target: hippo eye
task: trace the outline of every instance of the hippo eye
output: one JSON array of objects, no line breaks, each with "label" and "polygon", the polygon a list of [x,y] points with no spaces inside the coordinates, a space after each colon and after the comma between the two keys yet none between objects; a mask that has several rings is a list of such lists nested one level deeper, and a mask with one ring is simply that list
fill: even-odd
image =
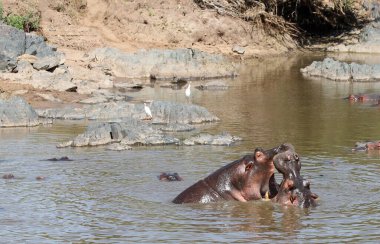
[{"label": "hippo eye", "polygon": [[299,161],[299,157],[298,154],[294,154],[294,159],[297,161]]}]

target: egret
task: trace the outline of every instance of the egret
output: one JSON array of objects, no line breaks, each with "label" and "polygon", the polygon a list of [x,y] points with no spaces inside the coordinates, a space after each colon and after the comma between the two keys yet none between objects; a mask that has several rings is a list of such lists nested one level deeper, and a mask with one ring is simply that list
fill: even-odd
[{"label": "egret", "polygon": [[144,107],[146,115],[150,118],[148,119],[152,119],[152,114],[150,109],[146,104],[144,101]]},{"label": "egret", "polygon": [[188,86],[185,91],[185,94],[187,98],[190,98],[191,92],[191,81],[190,81]]}]

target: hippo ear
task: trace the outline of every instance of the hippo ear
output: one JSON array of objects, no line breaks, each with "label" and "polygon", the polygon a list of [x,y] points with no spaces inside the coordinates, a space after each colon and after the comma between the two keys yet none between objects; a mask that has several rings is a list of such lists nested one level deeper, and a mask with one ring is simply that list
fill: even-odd
[{"label": "hippo ear", "polygon": [[245,172],[250,171],[253,167],[253,161],[250,161],[246,164],[245,168]]},{"label": "hippo ear", "polygon": [[255,152],[254,157],[255,155],[255,160],[258,161],[263,155],[263,153],[260,149],[256,149]]}]

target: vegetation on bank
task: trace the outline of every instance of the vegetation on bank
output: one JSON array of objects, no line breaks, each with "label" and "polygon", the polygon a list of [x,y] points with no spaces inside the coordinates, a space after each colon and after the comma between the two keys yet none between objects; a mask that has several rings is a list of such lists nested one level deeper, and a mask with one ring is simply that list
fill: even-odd
[{"label": "vegetation on bank", "polygon": [[312,35],[328,35],[337,32],[346,31],[355,27],[359,27],[368,21],[368,17],[363,11],[360,1],[356,0],[239,0],[229,1],[207,0],[194,0],[196,4],[202,8],[215,9],[219,14],[232,16],[240,18],[252,23],[254,26],[263,28],[269,34],[278,38],[283,38],[284,34],[297,39]]},{"label": "vegetation on bank", "polygon": [[14,13],[9,13],[5,14],[3,4],[1,0],[0,3],[0,21],[4,22],[6,24],[14,27],[18,29],[23,30],[26,32],[37,31],[39,30],[40,22],[40,13],[37,11],[29,11],[25,14],[21,15]]}]

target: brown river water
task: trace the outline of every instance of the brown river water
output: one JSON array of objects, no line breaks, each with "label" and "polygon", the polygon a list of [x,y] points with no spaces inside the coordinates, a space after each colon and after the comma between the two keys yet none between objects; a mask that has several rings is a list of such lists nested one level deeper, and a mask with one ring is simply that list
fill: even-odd
[{"label": "brown river water", "polygon": [[[205,91],[193,90],[191,102],[205,107],[220,118],[221,122],[200,127],[206,132],[217,133],[225,131],[243,138],[242,142],[229,147],[211,146],[171,146],[137,147],[130,151],[107,151],[104,147],[56,149],[55,144],[72,138],[85,129],[86,125],[80,121],[57,121],[53,126],[41,126],[34,128],[0,128],[0,174],[13,173],[17,178],[10,180],[0,179],[0,243],[168,243],[203,242],[316,243],[335,242],[376,243],[380,238],[380,153],[351,152],[354,142],[364,140],[380,140],[380,108],[364,104],[352,104],[343,99],[350,93],[380,93],[380,84],[371,83],[355,84],[317,79],[304,78],[298,70],[314,61],[322,59],[323,55],[312,56],[280,57],[250,64],[243,67],[238,78],[226,81],[232,86],[226,91]],[[171,204],[171,200],[184,189],[220,167],[253,151],[255,147],[271,148],[284,142],[292,142],[301,158],[303,176],[311,181],[311,190],[320,196],[320,205],[312,209],[302,209],[295,207],[286,207],[268,202],[260,201],[246,203],[232,202],[180,205]],[[161,88],[157,85],[129,95],[137,100],[150,99],[186,102],[184,91]],[[178,172],[185,180],[180,182],[161,182],[156,178],[161,172]],[[64,162],[48,162],[41,159],[68,156],[76,161]],[[348,57],[355,60],[370,62],[380,57]],[[40,175],[46,176],[46,180],[38,181],[34,178]]]}]

